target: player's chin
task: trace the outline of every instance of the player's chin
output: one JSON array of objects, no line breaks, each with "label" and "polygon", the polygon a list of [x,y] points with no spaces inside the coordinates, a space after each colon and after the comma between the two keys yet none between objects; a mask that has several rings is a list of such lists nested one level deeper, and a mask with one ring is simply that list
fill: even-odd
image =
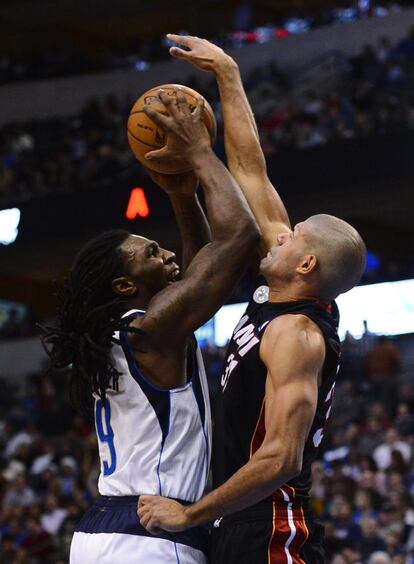
[{"label": "player's chin", "polygon": [[166,278],[166,281],[167,285],[171,285],[177,282],[179,278],[179,270],[177,269],[178,270],[174,270],[173,273],[168,274]]},{"label": "player's chin", "polygon": [[270,261],[269,257],[267,256],[266,256],[260,261],[259,266],[259,270],[260,274],[265,275],[266,272],[268,268]]},{"label": "player's chin", "polygon": [[171,285],[177,282],[177,276],[173,275],[174,274],[170,274],[166,276],[166,285]]}]

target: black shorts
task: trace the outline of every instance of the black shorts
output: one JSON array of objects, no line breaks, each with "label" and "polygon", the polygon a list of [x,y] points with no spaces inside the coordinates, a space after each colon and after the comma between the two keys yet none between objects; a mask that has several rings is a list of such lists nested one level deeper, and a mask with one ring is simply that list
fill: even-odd
[{"label": "black shorts", "polygon": [[293,510],[288,515],[285,507],[275,506],[269,516],[269,511],[246,511],[224,518],[212,528],[212,549],[211,564],[325,564],[323,545],[324,529],[322,524],[310,514],[300,509]]}]

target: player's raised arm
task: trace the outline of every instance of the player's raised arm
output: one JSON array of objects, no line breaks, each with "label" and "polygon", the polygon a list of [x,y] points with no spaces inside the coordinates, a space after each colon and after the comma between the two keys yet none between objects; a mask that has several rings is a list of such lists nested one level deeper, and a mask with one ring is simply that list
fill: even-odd
[{"label": "player's raised arm", "polygon": [[167,37],[184,46],[187,50],[173,47],[169,50],[173,56],[184,59],[201,69],[214,72],[219,89],[224,121],[225,147],[230,171],[239,184],[254,214],[262,232],[263,246],[263,251],[267,252],[275,243],[278,233],[290,229],[290,221],[284,205],[280,197],[268,178],[265,159],[261,147],[254,116],[244,90],[238,67],[235,61],[220,48],[206,40],[195,37],[174,35],[170,34]]},{"label": "player's raised arm", "polygon": [[185,271],[192,260],[199,250],[211,240],[211,234],[208,222],[203,209],[197,196],[198,179],[192,171],[186,173],[174,175],[168,175],[152,171],[148,169],[148,172],[153,181],[161,187],[168,195],[174,211],[182,242],[182,270]]},{"label": "player's raised arm", "polygon": [[[159,292],[151,301],[144,316],[136,322],[138,326],[151,336],[169,336],[165,346],[173,346],[184,339],[210,317],[224,301],[242,272],[250,255],[260,239],[260,233],[254,218],[240,189],[229,172],[212,150],[208,133],[201,119],[202,104],[191,112],[185,97],[177,92],[177,107],[169,97],[160,92],[160,96],[170,115],[166,116],[147,108],[146,112],[159,126],[164,128],[178,141],[182,154],[191,164],[204,189],[212,240],[197,253],[188,268],[182,280]],[[168,143],[166,147],[148,154],[147,158],[154,160],[168,158],[169,150]]]}]

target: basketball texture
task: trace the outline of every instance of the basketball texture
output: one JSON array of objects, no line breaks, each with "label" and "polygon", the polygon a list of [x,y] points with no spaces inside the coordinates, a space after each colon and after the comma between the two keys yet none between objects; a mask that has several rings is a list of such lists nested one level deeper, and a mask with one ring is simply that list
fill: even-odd
[{"label": "basketball texture", "polygon": [[[166,108],[158,96],[158,90],[163,89],[167,95],[176,98],[175,88],[179,88],[184,94],[192,111],[198,106],[199,94],[194,90],[183,85],[165,84],[150,89],[137,100],[132,108],[128,119],[127,132],[129,144],[137,159],[146,167],[158,172],[166,174],[179,174],[191,170],[191,165],[179,154],[174,155],[167,161],[155,163],[145,159],[146,153],[162,148],[166,143],[168,134],[148,117],[143,110],[144,103],[148,105],[153,109],[162,113],[168,115]],[[210,104],[204,98],[204,106],[202,118],[208,130],[213,144],[216,134],[216,120]]]}]

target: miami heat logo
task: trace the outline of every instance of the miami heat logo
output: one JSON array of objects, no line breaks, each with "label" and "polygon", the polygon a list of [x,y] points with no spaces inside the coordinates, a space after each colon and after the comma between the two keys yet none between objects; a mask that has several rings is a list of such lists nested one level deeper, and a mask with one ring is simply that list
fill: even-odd
[{"label": "miami heat logo", "polygon": [[247,353],[250,350],[260,342],[255,332],[255,327],[253,323],[247,323],[249,319],[248,315],[244,315],[239,322],[234,331],[232,341],[236,343],[237,347],[236,352],[229,355],[227,359],[226,366],[221,378],[222,393],[226,388],[231,374],[237,366],[240,361]]}]

